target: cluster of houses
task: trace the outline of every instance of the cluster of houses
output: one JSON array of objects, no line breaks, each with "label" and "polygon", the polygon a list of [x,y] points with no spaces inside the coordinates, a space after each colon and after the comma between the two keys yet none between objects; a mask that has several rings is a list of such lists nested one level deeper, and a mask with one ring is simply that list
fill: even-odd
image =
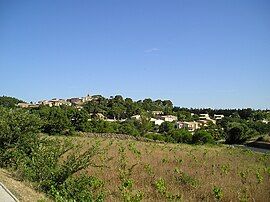
[{"label": "cluster of houses", "polygon": [[225,117],[223,116],[225,115],[214,115],[214,119],[211,119],[209,115],[210,114],[200,114],[199,119],[200,120],[190,122],[180,121],[179,120],[176,124],[177,128],[185,128],[192,132],[196,130],[202,128],[200,127],[206,126],[210,123],[212,124],[216,124],[216,121],[220,120]]},{"label": "cluster of houses", "polygon": [[80,106],[86,102],[90,101],[94,99],[92,96],[88,95],[87,96],[79,98],[60,99],[55,98],[50,100],[43,100],[36,103],[18,103],[17,106],[23,108],[36,108],[43,105],[44,106],[49,106],[49,107],[65,105],[69,106],[73,105],[77,107],[77,108],[81,108],[83,106]]},{"label": "cluster of houses", "polygon": [[[211,119],[209,115],[210,114],[200,114],[199,119],[198,121],[178,121],[178,120],[177,116],[171,115],[163,115],[163,112],[159,111],[153,111],[152,113],[155,118],[151,118],[150,121],[159,126],[160,125],[164,122],[175,122],[176,126],[176,128],[180,129],[185,128],[192,132],[204,126],[207,126],[209,123],[216,124],[216,121],[220,120],[225,117],[223,116],[225,115],[214,115],[214,119]],[[130,118],[133,118],[140,121],[141,117],[140,115],[135,115]]]}]

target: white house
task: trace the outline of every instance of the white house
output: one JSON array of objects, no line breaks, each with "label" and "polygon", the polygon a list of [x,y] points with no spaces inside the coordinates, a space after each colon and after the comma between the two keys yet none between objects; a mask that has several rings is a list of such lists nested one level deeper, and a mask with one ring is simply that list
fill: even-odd
[{"label": "white house", "polygon": [[151,118],[150,120],[152,123],[153,121],[155,125],[160,125],[165,121],[160,119]]},{"label": "white house", "polygon": [[139,120],[141,119],[141,115],[134,115],[130,117],[137,120]]},{"label": "white house", "polygon": [[224,115],[221,114],[217,115],[219,114],[214,114],[214,119],[216,120],[220,120],[224,118]]},{"label": "white house", "polygon": [[201,124],[200,123],[195,121],[191,122],[184,122],[180,121],[176,123],[176,127],[179,129],[184,128],[188,129],[190,131],[194,131],[198,129],[200,129]]},{"label": "white house", "polygon": [[161,116],[160,119],[165,121],[170,122],[177,121],[178,120],[176,116],[170,115],[163,115],[165,116]]},{"label": "white house", "polygon": [[199,118],[200,120],[198,121],[206,125],[207,125],[207,122],[213,122],[211,123],[216,124],[216,120],[211,119],[209,115],[210,114],[200,114]]}]

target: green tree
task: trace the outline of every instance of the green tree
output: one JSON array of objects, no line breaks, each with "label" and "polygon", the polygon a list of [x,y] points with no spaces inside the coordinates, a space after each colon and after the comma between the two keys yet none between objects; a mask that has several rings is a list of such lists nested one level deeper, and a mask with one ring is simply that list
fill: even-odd
[{"label": "green tree", "polygon": [[169,133],[175,129],[175,127],[173,123],[169,122],[163,122],[159,127],[159,132],[162,133]]},{"label": "green tree", "polygon": [[170,133],[172,134],[170,134],[172,138],[173,138],[175,142],[180,143],[192,143],[192,136],[191,132],[187,131],[189,130],[183,129],[178,129],[180,130],[175,130]]},{"label": "green tree", "polygon": [[16,104],[23,102],[23,101],[16,98],[5,96],[1,96],[0,99],[0,106],[6,107],[13,108],[17,105]]},{"label": "green tree", "polygon": [[214,140],[210,133],[206,132],[208,131],[203,130],[199,130],[195,132],[192,138],[192,142],[196,144],[214,143]]},{"label": "green tree", "polygon": [[62,109],[58,107],[52,107],[50,108],[43,108],[43,110],[45,111],[41,112],[41,118],[43,119],[44,123],[43,128],[43,132],[53,135],[58,134],[71,134],[74,129],[74,127],[72,127],[71,120],[68,118],[67,111]]},{"label": "green tree", "polygon": [[251,137],[252,133],[252,132],[245,124],[236,122],[232,122],[228,124],[225,135],[226,143],[231,144],[236,144],[245,142],[247,139]]}]

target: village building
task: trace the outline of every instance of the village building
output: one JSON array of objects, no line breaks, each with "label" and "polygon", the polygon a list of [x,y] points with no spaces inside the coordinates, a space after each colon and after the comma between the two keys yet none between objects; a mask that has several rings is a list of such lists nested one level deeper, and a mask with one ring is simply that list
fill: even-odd
[{"label": "village building", "polygon": [[152,115],[154,116],[159,115],[163,115],[164,114],[163,111],[152,111]]},{"label": "village building", "polygon": [[214,124],[216,124],[216,120],[211,119],[209,115],[210,114],[200,114],[199,119],[198,123],[199,122],[203,124],[203,125],[207,126],[208,123],[211,122]]},{"label": "village building", "polygon": [[178,120],[177,116],[169,115],[166,115],[158,117],[162,120],[169,122],[173,122]]},{"label": "village building", "polygon": [[141,115],[134,115],[130,117],[133,119],[140,120],[141,119]]},{"label": "village building", "polygon": [[153,121],[155,125],[159,125],[160,126],[164,121],[165,120],[152,118],[150,120],[152,123]]},{"label": "village building", "polygon": [[176,127],[179,129],[186,129],[191,132],[196,131],[194,130],[200,129],[201,125],[200,123],[195,121],[191,122],[184,122],[180,121],[176,123]]},{"label": "village building", "polygon": [[214,119],[216,120],[220,120],[224,118],[224,115],[221,114],[217,115],[219,114],[214,114]]},{"label": "village building", "polygon": [[72,104],[79,105],[83,103],[81,98],[71,98],[66,100]]},{"label": "village building", "polygon": [[18,103],[17,106],[23,108],[28,108],[29,106],[29,104],[27,103]]}]

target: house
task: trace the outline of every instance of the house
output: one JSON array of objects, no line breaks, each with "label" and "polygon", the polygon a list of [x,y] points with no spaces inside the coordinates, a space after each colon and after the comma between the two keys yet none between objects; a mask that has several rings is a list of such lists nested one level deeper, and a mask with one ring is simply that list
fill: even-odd
[{"label": "house", "polygon": [[29,105],[29,103],[18,103],[17,106],[23,108],[38,108],[39,106],[39,104],[33,104],[32,101]]},{"label": "house", "polygon": [[161,116],[160,119],[165,121],[170,122],[176,121],[179,119],[175,116],[171,115],[164,115],[166,116]]},{"label": "house", "polygon": [[96,116],[98,118],[104,120],[106,117],[101,113],[97,113]]},{"label": "house", "polygon": [[79,111],[81,111],[83,108],[83,106],[77,106],[79,105],[75,106],[75,108]]},{"label": "house", "polygon": [[26,103],[18,103],[17,106],[23,108],[28,108],[30,104]]},{"label": "house", "polygon": [[153,121],[155,125],[160,125],[165,121],[160,119],[151,118],[150,120],[152,123]]},{"label": "house", "polygon": [[211,119],[209,115],[210,114],[200,114],[199,117],[199,119],[204,120],[210,120]]},{"label": "house", "polygon": [[141,119],[141,115],[134,115],[130,117],[133,119],[140,120]]},{"label": "house", "polygon": [[82,97],[81,99],[83,103],[88,102],[94,99],[92,97],[91,95],[90,97],[89,93],[86,97]]},{"label": "house", "polygon": [[176,123],[176,127],[179,129],[186,128],[184,129],[189,129],[187,130],[192,132],[198,129],[200,129],[201,125],[200,123],[195,121],[191,122],[184,122],[180,121]]},{"label": "house", "polygon": [[57,106],[58,107],[62,105],[63,103],[59,100],[55,98],[49,101],[49,104],[50,102],[52,106]]},{"label": "house", "polygon": [[81,98],[69,98],[71,99],[67,99],[67,101],[73,104],[78,105],[82,104],[83,102]]},{"label": "house", "polygon": [[45,100],[41,100],[43,101],[39,101],[38,104],[41,105],[52,107],[53,105],[53,103],[49,101]]},{"label": "house", "polygon": [[262,123],[268,124],[270,122],[266,119],[262,120]]},{"label": "house", "polygon": [[163,115],[163,111],[152,111],[152,113],[154,116],[159,115]]},{"label": "house", "polygon": [[208,122],[213,122],[211,123],[216,124],[216,120],[211,119],[209,115],[210,114],[200,114],[199,118],[199,122],[203,123],[201,124],[207,125]]},{"label": "house", "polygon": [[214,119],[216,120],[220,120],[224,118],[224,115],[221,114],[217,115],[219,114],[214,114]]}]

